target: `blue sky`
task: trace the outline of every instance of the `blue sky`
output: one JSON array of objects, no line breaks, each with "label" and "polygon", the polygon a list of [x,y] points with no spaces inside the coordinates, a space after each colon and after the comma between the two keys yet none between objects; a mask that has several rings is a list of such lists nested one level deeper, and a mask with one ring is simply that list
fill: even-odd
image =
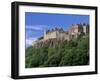
[{"label": "blue sky", "polygon": [[44,13],[40,13],[26,12],[25,15],[25,24],[26,28],[25,26],[26,36],[26,46],[27,46],[31,45],[33,41],[37,40],[39,37],[43,36],[43,31],[46,30],[51,29],[56,27],[59,28],[63,28],[63,30],[67,31],[72,24],[73,24],[88,23],[89,25],[89,16],[87,15],[80,15],[66,14],[58,14]]}]

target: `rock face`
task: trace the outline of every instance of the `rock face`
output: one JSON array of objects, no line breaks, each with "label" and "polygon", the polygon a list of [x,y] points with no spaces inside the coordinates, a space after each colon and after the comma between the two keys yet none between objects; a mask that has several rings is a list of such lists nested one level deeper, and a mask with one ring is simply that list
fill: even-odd
[{"label": "rock face", "polygon": [[54,38],[46,40],[42,41],[39,41],[35,42],[34,46],[33,44],[33,48],[40,48],[46,46],[50,47],[54,47],[58,45],[60,44],[58,43],[61,43],[65,41],[67,42],[67,40],[60,39]]}]

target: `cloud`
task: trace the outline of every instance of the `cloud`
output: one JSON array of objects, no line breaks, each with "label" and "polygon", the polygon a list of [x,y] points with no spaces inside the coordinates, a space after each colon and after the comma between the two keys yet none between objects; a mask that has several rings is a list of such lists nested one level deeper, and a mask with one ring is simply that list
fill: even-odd
[{"label": "cloud", "polygon": [[37,38],[30,38],[26,39],[26,47],[27,47],[31,46],[33,42],[37,40]]},{"label": "cloud", "polygon": [[26,47],[31,46],[33,41],[35,41],[40,37],[43,35],[43,31],[47,29],[49,26],[45,25],[26,25],[25,29],[26,31]]},{"label": "cloud", "polygon": [[31,30],[35,31],[33,30],[42,31],[44,30],[48,27],[46,25],[26,25],[26,30],[30,30],[33,31]]}]

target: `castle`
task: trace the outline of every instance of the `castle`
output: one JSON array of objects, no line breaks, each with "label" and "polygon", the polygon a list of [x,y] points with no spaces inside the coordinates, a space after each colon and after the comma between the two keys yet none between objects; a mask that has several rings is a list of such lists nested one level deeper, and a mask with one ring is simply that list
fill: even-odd
[{"label": "castle", "polygon": [[69,34],[68,36],[67,32],[63,31],[63,29],[60,29],[56,28],[50,31],[46,31],[48,32],[44,33],[44,40],[46,40],[56,38],[60,40],[61,39],[65,40],[69,40]]},{"label": "castle", "polygon": [[63,31],[65,30],[56,28],[50,31],[44,32],[44,37],[43,35],[44,40],[55,38],[60,39],[69,40],[73,38],[76,38],[81,35],[85,35],[89,32],[89,28],[87,24],[81,24],[83,25],[79,24],[75,24],[77,25],[72,25],[68,31]]},{"label": "castle", "polygon": [[74,24],[76,25],[71,25],[73,26],[69,27],[68,31],[64,31],[61,27],[60,29],[56,27],[55,29],[44,31],[44,33],[43,37],[40,37],[37,41],[33,42],[33,46],[36,42],[41,42],[42,40],[42,42],[47,40],[50,39],[54,39],[65,40],[69,40],[67,41],[80,37],[78,36],[82,36],[85,35],[89,33],[89,25],[87,24]]}]

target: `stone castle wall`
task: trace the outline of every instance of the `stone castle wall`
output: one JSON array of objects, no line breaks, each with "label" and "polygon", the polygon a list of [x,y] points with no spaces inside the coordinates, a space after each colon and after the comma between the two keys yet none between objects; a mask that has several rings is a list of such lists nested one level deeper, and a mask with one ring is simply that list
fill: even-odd
[{"label": "stone castle wall", "polygon": [[44,35],[44,40],[52,39],[55,38],[60,39],[69,40],[69,35],[64,32],[56,31],[54,31],[50,33]]},{"label": "stone castle wall", "polygon": [[55,38],[57,38],[56,31],[55,31],[51,33],[49,33],[44,35],[44,40]]}]

